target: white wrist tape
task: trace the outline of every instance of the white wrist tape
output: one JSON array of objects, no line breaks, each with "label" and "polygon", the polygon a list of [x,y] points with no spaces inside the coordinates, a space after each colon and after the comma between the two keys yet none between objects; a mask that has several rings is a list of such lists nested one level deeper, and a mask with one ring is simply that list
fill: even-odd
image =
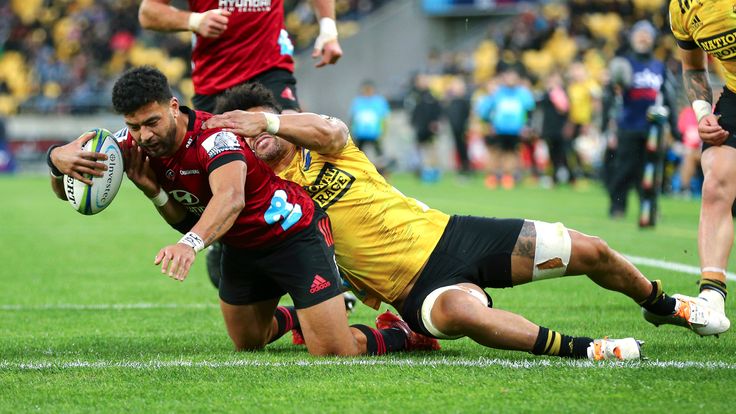
[{"label": "white wrist tape", "polygon": [[169,197],[167,193],[162,189],[164,188],[161,188],[156,196],[150,198],[154,205],[158,207],[162,207],[169,201]]},{"label": "white wrist tape", "polygon": [[322,50],[324,46],[324,44],[330,41],[338,39],[338,34],[335,20],[328,17],[324,17],[319,20],[320,31],[319,35],[315,41],[315,49]]},{"label": "white wrist tape", "polygon": [[193,12],[189,14],[188,25],[189,30],[193,32],[197,32],[201,23],[204,18],[204,13],[199,13]]},{"label": "white wrist tape", "polygon": [[181,243],[189,246],[193,248],[196,254],[197,253],[205,248],[204,242],[200,236],[193,232],[188,232],[180,239],[178,243]]},{"label": "white wrist tape", "polygon": [[712,104],[704,100],[696,100],[692,102],[692,107],[695,113],[698,123],[703,118],[708,115],[712,114]]},{"label": "white wrist tape", "polygon": [[263,113],[266,119],[267,125],[266,132],[273,135],[277,134],[279,130],[280,126],[280,120],[278,116],[274,114],[266,112]]}]

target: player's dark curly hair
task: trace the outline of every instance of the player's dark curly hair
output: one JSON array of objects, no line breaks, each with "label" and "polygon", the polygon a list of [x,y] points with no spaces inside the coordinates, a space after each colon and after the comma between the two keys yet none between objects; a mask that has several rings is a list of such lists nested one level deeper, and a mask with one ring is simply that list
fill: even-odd
[{"label": "player's dark curly hair", "polygon": [[276,100],[272,92],[260,83],[254,82],[238,85],[231,88],[217,98],[215,109],[215,113],[221,113],[234,110],[245,110],[255,107],[266,107],[272,109],[277,113],[281,113],[282,108]]},{"label": "player's dark curly hair", "polygon": [[168,81],[164,75],[157,69],[151,66],[143,66],[127,70],[115,83],[113,88],[112,99],[114,110],[123,115],[132,113],[151,102],[168,103],[172,96]]}]

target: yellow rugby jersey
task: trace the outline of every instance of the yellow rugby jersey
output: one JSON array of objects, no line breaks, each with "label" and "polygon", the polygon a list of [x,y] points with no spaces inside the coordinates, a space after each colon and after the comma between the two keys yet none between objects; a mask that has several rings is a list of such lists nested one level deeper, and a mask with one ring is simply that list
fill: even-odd
[{"label": "yellow rugby jersey", "polygon": [[670,0],[669,9],[671,29],[679,46],[684,49],[691,50],[699,47],[707,53],[720,61],[723,65],[727,85],[732,91],[736,91],[736,2],[723,0]]},{"label": "yellow rugby jersey", "polygon": [[439,211],[429,208],[421,202],[405,196],[385,181],[374,166],[349,138],[345,147],[337,154],[325,155],[299,148],[292,162],[278,175],[302,186],[310,195],[328,214],[332,223],[335,251],[338,266],[358,297],[369,306],[378,309],[381,302],[393,302],[425,264],[440,238],[449,220],[449,216]]}]

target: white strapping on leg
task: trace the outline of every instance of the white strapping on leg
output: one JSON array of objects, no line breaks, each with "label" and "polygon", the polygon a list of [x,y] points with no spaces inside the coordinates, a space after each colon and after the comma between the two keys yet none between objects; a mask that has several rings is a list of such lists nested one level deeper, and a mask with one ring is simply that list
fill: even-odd
[{"label": "white strapping on leg", "polygon": [[706,267],[702,268],[702,270],[703,274],[705,272],[720,273],[726,276],[727,274],[726,270],[718,267]]},{"label": "white strapping on leg", "polygon": [[422,321],[426,329],[435,337],[441,339],[456,339],[461,337],[464,335],[458,335],[454,336],[445,334],[436,328],[432,322],[431,317],[431,312],[438,297],[443,293],[450,290],[459,290],[467,293],[477,299],[486,306],[489,304],[488,299],[484,294],[473,289],[462,286],[455,285],[451,285],[438,288],[431,292],[423,301],[421,309],[421,315]]},{"label": "white strapping on leg", "polygon": [[571,256],[571,239],[568,231],[562,223],[551,223],[539,221],[531,221],[535,224],[536,235],[535,252],[533,273],[532,277],[534,281],[564,276]]}]

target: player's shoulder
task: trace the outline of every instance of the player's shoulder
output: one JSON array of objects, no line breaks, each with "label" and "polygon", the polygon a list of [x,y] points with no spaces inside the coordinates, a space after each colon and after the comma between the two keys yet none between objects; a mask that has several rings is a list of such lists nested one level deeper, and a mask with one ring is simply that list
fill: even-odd
[{"label": "player's shoulder", "polygon": [[207,154],[211,158],[227,151],[242,151],[245,146],[243,140],[237,135],[232,132],[219,129],[209,129],[203,131],[196,139],[197,145],[203,149]]},{"label": "player's shoulder", "polygon": [[113,133],[113,138],[118,142],[122,142],[127,140],[129,136],[129,131],[127,127],[125,127]]}]

